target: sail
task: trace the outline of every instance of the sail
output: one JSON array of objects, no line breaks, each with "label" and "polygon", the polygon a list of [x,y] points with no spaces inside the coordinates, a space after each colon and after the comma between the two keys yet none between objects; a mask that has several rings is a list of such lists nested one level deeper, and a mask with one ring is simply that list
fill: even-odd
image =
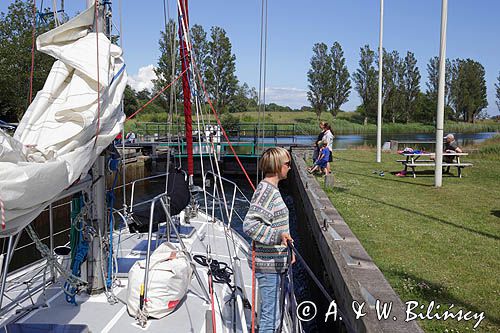
[{"label": "sail", "polygon": [[120,106],[127,79],[121,48],[110,42],[104,34],[91,32],[94,21],[94,7],[92,6],[68,22],[42,35],[37,38],[37,49],[56,58],[43,89],[39,91],[23,117],[13,137],[0,130],[0,196],[5,208],[5,228],[0,229],[0,237],[8,236],[16,233],[32,221],[50,202],[87,172],[101,152],[108,146],[122,129],[125,117]]}]

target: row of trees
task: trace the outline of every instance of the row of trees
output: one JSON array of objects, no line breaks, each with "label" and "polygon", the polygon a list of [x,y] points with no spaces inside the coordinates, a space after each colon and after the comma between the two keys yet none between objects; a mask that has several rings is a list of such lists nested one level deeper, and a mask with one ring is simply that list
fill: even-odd
[{"label": "row of trees", "polygon": [[[9,5],[7,14],[1,13],[0,19],[0,118],[5,121],[16,122],[23,115],[29,104],[31,63],[32,37],[33,18],[31,1],[16,0]],[[52,57],[46,55],[39,52],[35,51],[35,64],[33,80],[33,98],[36,92],[42,88],[47,76],[54,61]],[[42,22],[37,25],[37,35],[49,30],[53,26],[49,23]]]},{"label": "row of trees", "polygon": [[[240,85],[236,73],[236,58],[232,51],[232,45],[224,29],[216,26],[211,27],[209,39],[207,33],[201,25],[193,25],[190,31],[192,43],[192,55],[195,66],[194,70],[197,82],[191,82],[197,86],[200,97],[205,90],[218,112],[240,112],[257,108],[258,96],[255,88],[251,88],[245,83]],[[159,91],[171,82],[181,73],[181,61],[178,49],[178,28],[175,21],[171,20],[166,24],[166,31],[162,32],[159,44],[161,55],[155,70],[157,78],[154,82],[154,90]],[[161,95],[166,105],[172,105],[171,101],[177,101],[181,98],[179,84],[177,82],[171,90]]]},{"label": "row of trees", "polygon": [[[439,68],[439,59],[435,57],[430,59],[427,65],[428,82],[426,91],[422,92],[420,86],[421,76],[415,55],[408,51],[403,58],[397,51],[388,52],[384,49],[383,61],[382,92],[383,113],[385,121],[398,122],[407,122],[416,121],[434,123],[437,104]],[[328,53],[327,44],[319,43],[314,45],[308,76],[309,86],[308,99],[319,118],[321,112],[330,111],[335,117],[341,105],[348,101],[351,87],[351,78],[346,67],[342,49],[339,43],[335,42]],[[445,95],[446,115],[448,119],[469,122],[473,122],[479,118],[488,116],[484,110],[488,105],[486,92],[485,69],[480,63],[471,59],[448,60],[446,62],[446,87]],[[377,113],[378,91],[378,55],[366,45],[360,49],[359,68],[352,74],[353,86],[363,102],[358,108],[366,121],[375,121]],[[495,85],[497,90],[497,104],[500,110],[500,76],[499,83]]]}]

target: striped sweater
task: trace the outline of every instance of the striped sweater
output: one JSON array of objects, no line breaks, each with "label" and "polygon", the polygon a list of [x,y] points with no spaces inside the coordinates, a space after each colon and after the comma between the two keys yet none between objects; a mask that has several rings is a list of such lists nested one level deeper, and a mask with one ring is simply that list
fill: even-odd
[{"label": "striped sweater", "polygon": [[[285,232],[289,234],[289,212],[282,198],[278,188],[266,181],[261,181],[258,186],[252,198],[250,207],[243,223],[243,229],[246,234],[255,241],[256,262],[255,267],[256,272],[267,273],[279,273],[284,272],[287,267],[287,247],[281,245],[281,234]],[[251,250],[249,256],[249,265],[252,265]]]}]

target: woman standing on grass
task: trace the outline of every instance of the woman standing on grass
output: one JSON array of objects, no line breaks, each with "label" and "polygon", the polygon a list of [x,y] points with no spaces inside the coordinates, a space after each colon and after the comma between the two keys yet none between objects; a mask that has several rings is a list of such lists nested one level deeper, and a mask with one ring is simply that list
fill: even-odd
[{"label": "woman standing on grass", "polygon": [[330,164],[333,160],[332,154],[333,152],[333,143],[334,137],[333,132],[329,124],[328,123],[324,123],[324,127],[325,131],[324,130],[323,140],[327,142],[327,146],[330,152],[329,159],[327,165],[327,173],[330,174],[331,172],[331,166]]},{"label": "woman standing on grass", "polygon": [[[291,157],[287,150],[280,147],[266,149],[259,161],[259,168],[266,177],[258,185],[252,198],[250,207],[243,223],[243,229],[246,234],[253,239],[255,251],[255,269],[261,303],[259,325],[259,333],[274,333],[279,326],[280,318],[279,298],[282,275],[287,269],[287,249],[288,241],[293,241],[289,233],[289,213],[278,188],[279,181],[285,179],[290,169]],[[252,267],[251,257],[248,264]],[[292,264],[295,258],[292,257]]]}]

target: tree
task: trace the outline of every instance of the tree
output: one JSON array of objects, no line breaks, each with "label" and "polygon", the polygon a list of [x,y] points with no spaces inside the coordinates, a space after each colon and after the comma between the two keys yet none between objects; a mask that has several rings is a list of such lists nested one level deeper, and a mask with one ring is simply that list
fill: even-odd
[{"label": "tree", "polygon": [[366,45],[360,49],[360,54],[359,67],[353,75],[353,79],[355,83],[355,89],[362,100],[362,107],[365,124],[367,123],[368,119],[375,119],[376,114],[377,88],[377,73],[374,66],[375,56],[374,51],[370,49],[369,45]]},{"label": "tree", "polygon": [[241,87],[239,85],[236,93],[229,106],[229,112],[243,112],[248,110],[251,108],[256,108],[257,104],[256,100],[257,96],[255,88],[250,89],[247,83],[244,83]]},{"label": "tree", "polygon": [[[9,5],[7,13],[0,13],[0,115],[4,120],[16,122],[21,118],[29,103],[30,78],[31,66],[32,32],[33,21],[32,6],[30,1],[16,0]],[[38,90],[42,89],[43,85],[54,62],[53,58],[35,50],[35,64],[33,82],[33,99]],[[46,25],[38,24],[35,36],[49,30],[53,24]]]},{"label": "tree", "polygon": [[330,53],[332,67],[331,72],[330,84],[328,96],[328,103],[333,116],[335,117],[340,110],[340,106],[347,102],[350,94],[351,85],[349,72],[345,63],[345,59],[341,45],[336,41],[331,48]]},{"label": "tree", "polygon": [[418,67],[416,65],[417,61],[413,53],[408,51],[406,56],[404,60],[404,65],[403,85],[402,90],[404,98],[404,109],[405,121],[409,124],[411,116],[415,110],[415,106],[416,100],[420,91],[420,78],[421,78]]},{"label": "tree", "polygon": [[387,52],[384,48],[383,65],[383,78],[382,91],[383,113],[385,119],[393,122],[394,124],[399,118],[401,113],[402,99],[402,94],[403,76],[404,68],[402,64],[402,61],[397,51]]},{"label": "tree", "polygon": [[322,43],[316,43],[313,47],[313,55],[310,61],[311,67],[307,74],[309,82],[307,96],[309,101],[317,116],[318,120],[320,119],[321,113],[327,109],[328,103],[330,83],[329,81],[332,76],[331,71],[331,59],[328,55],[328,48],[326,44]]},{"label": "tree", "polygon": [[497,83],[495,83],[496,93],[496,104],[500,112],[500,73],[499,71],[499,76],[497,78]]},{"label": "tree", "polygon": [[134,113],[134,112],[138,110],[139,106],[139,104],[137,98],[133,89],[127,84],[124,93],[124,98],[123,102],[124,107],[124,111],[127,117]]},{"label": "tree", "polygon": [[[439,57],[434,57],[430,59],[428,65],[427,63],[428,81],[426,84],[427,88],[426,93],[428,95],[428,99],[434,104],[434,113],[437,109],[437,103],[439,83]],[[451,101],[451,94],[452,68],[452,64],[450,60],[446,58],[445,65],[445,114],[447,114],[449,118],[454,118],[453,111],[450,107]],[[431,105],[428,102],[427,105]]]},{"label": "tree", "polygon": [[[181,72],[180,57],[178,53],[178,42],[176,24],[174,20],[169,20],[166,27],[166,32],[161,32],[161,36],[159,42],[159,47],[161,54],[156,67],[154,71],[157,77],[153,82],[154,86],[154,91],[157,92],[161,91],[164,87],[171,83]],[[180,89],[177,89],[178,85],[178,81],[168,89],[162,93],[161,97],[165,105],[173,105],[174,102],[180,98]]]},{"label": "tree", "polygon": [[195,66],[198,70],[201,77],[203,81],[205,80],[206,62],[208,55],[208,47],[207,34],[204,30],[202,26],[195,24],[191,29],[192,51],[193,58]]},{"label": "tree", "polygon": [[232,51],[232,46],[230,41],[226,34],[225,30],[219,27],[211,27],[211,39],[208,44],[208,55],[205,62],[206,68],[205,77],[206,75],[206,88],[217,109],[221,110],[229,104],[238,87],[238,80],[235,74],[235,64],[236,58]]},{"label": "tree", "polygon": [[470,59],[463,60],[459,59],[453,64],[453,72],[456,73],[451,84],[451,101],[457,115],[465,122],[474,122],[482,110],[488,106],[487,95],[484,67],[480,63]]}]

